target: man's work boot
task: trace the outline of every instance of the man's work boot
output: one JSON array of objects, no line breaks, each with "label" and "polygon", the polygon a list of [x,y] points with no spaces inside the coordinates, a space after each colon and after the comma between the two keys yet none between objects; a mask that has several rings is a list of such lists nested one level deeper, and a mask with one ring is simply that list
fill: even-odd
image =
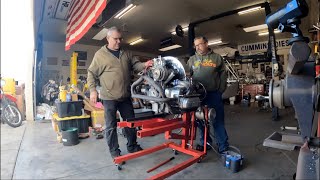
[{"label": "man's work boot", "polygon": [[[111,153],[111,156],[113,160],[117,157],[121,156],[121,151],[119,149],[116,151]],[[125,161],[123,161],[120,165],[126,164],[125,163]]]},{"label": "man's work boot", "polygon": [[143,150],[140,146],[139,144],[135,144],[131,146],[127,146],[127,149],[129,153],[132,153],[137,152]]},{"label": "man's work boot", "polygon": [[[198,144],[196,147],[196,150],[200,151],[204,151],[204,146]],[[212,150],[212,147],[208,145],[206,146],[207,150],[208,151]]]}]

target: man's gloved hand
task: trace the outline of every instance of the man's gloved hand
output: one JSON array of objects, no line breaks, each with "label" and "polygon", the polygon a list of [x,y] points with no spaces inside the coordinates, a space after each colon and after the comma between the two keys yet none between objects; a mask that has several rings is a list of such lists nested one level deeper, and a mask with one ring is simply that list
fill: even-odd
[{"label": "man's gloved hand", "polygon": [[149,61],[145,62],[145,68],[148,68],[153,66],[153,60],[147,60]]},{"label": "man's gloved hand", "polygon": [[97,91],[91,91],[90,94],[90,101],[95,104],[96,104],[97,100]]}]

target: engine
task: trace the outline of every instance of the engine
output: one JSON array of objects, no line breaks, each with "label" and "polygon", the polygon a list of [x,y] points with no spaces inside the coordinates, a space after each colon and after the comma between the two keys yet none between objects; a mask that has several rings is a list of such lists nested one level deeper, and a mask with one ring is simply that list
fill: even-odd
[{"label": "engine", "polygon": [[201,103],[201,99],[205,98],[206,91],[202,84],[197,82],[193,82],[192,79],[187,79],[185,71],[181,63],[177,58],[169,56],[164,57],[160,57],[153,59],[154,63],[153,67],[140,76],[138,80],[133,83],[131,89],[132,97],[140,99],[144,104],[151,104],[153,110],[156,114],[163,113],[177,114],[183,111],[193,110],[198,108]]}]

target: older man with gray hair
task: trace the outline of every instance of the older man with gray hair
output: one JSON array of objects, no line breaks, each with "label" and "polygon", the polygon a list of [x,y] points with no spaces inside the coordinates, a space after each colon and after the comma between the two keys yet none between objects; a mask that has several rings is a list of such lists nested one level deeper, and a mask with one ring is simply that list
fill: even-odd
[{"label": "older man with gray hair", "polygon": [[[134,112],[132,104],[130,90],[131,74],[132,70],[139,72],[148,67],[153,65],[152,60],[142,64],[137,58],[133,57],[132,52],[121,50],[122,35],[121,31],[115,27],[108,28],[107,38],[108,44],[101,47],[95,54],[92,62],[88,70],[88,75],[87,80],[90,90],[90,99],[93,103],[97,103],[97,98],[96,83],[99,82],[101,87],[100,96],[103,102],[105,114],[106,132],[106,139],[112,158],[120,156],[120,151],[118,142],[116,112],[119,111],[123,119],[126,120],[134,117]],[[125,128],[124,130],[128,142],[127,145],[127,149],[130,154],[139,151],[143,149],[137,143],[136,128]]]}]

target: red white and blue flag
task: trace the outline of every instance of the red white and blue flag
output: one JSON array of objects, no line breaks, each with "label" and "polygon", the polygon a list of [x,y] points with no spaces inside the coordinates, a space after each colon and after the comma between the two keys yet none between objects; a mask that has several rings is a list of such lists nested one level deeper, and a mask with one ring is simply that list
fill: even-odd
[{"label": "red white and blue flag", "polygon": [[96,21],[97,19],[105,8],[107,3],[107,0],[74,0],[71,2],[71,6],[68,13],[68,21],[66,35],[66,39],[65,50],[69,50],[71,45],[75,44],[78,40],[80,40]]}]

